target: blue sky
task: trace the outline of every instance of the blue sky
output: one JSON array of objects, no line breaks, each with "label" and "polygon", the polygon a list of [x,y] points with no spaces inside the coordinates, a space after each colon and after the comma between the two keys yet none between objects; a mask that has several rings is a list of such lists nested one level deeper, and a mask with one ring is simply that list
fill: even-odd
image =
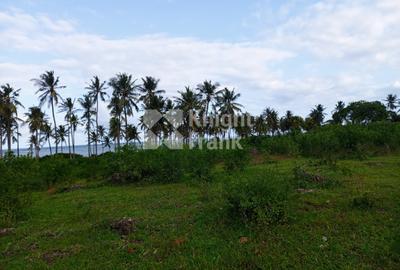
[{"label": "blue sky", "polygon": [[[92,75],[100,75],[105,81],[118,72],[130,72],[136,79],[150,74],[161,79],[160,85],[171,98],[186,85],[194,86],[205,79],[211,79],[229,87],[234,87],[242,94],[241,101],[249,112],[257,114],[268,106],[278,109],[282,114],[289,109],[302,116],[306,115],[312,106],[322,102],[330,113],[337,100],[351,101],[356,99],[381,100],[390,92],[399,94],[400,76],[400,0],[296,0],[276,1],[272,0],[234,1],[223,0],[217,1],[163,0],[137,1],[17,0],[1,0],[0,7],[0,84],[9,83],[22,90],[22,101],[26,107],[37,105],[35,89],[30,80],[46,70],[55,70],[67,87],[61,95],[78,98],[85,92],[84,88]],[[104,125],[107,121],[107,110],[102,105],[101,112]],[[79,142],[84,143],[84,136],[80,136]]]}]

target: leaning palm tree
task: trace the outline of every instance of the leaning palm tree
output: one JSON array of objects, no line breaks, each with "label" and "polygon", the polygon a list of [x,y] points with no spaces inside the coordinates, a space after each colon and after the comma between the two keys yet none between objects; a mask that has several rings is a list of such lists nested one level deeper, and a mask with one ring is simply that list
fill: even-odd
[{"label": "leaning palm tree", "polygon": [[14,130],[14,127],[18,126],[18,121],[20,120],[17,113],[18,107],[23,107],[21,103],[18,101],[19,93],[21,89],[15,89],[8,84],[5,84],[0,87],[1,102],[2,104],[0,108],[0,113],[2,117],[4,128],[6,134],[7,142],[7,149],[10,154],[11,152],[11,148]]},{"label": "leaning palm tree", "polygon": [[59,112],[65,112],[65,120],[68,124],[68,128],[67,132],[68,136],[68,146],[70,158],[71,156],[72,158],[71,143],[72,130],[71,117],[79,110],[75,109],[75,99],[69,98],[67,98],[61,103]]},{"label": "leaning palm tree", "polygon": [[[101,81],[98,76],[94,76],[87,88],[89,91],[89,95],[93,100],[94,103],[96,103],[96,134],[98,138],[99,136],[99,126],[98,122],[99,110],[99,103],[100,99],[103,103],[104,102],[106,97],[108,96],[105,90],[107,89],[106,85],[106,81]],[[97,156],[97,140],[95,143],[95,153]]]},{"label": "leaning palm tree", "polygon": [[93,107],[93,101],[89,95],[84,95],[83,97],[78,99],[78,101],[81,106],[83,110],[83,114],[81,118],[84,120],[85,126],[85,131],[88,137],[87,136],[88,146],[88,155],[90,158],[91,154],[91,140],[90,136],[92,123],[92,117],[95,113],[95,112],[92,107]]},{"label": "leaning palm tree", "polygon": [[[57,132],[57,125],[55,115],[55,107],[58,103],[58,99],[62,97],[59,95],[58,90],[67,87],[65,86],[59,86],[59,77],[54,76],[54,71],[47,71],[40,75],[39,79],[32,79],[35,85],[39,88],[36,94],[40,93],[39,98],[41,108],[47,101],[48,107],[51,107],[53,121],[54,127],[54,134],[58,133]],[[58,153],[58,144],[56,141],[56,153]]]},{"label": "leaning palm tree", "polygon": [[41,107],[30,107],[25,115],[27,118],[25,122],[27,124],[32,135],[31,138],[31,143],[33,143],[35,150],[35,154],[36,158],[39,158],[40,146],[40,144],[42,140],[41,135],[41,131],[43,128],[46,122],[45,113],[39,108]]}]

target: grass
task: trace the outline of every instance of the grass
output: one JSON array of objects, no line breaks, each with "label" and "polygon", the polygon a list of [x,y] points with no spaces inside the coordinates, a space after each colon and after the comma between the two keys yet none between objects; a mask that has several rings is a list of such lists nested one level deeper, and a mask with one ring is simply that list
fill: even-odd
[{"label": "grass", "polygon": [[[114,186],[102,186],[62,193],[49,194],[45,192],[35,193],[25,221],[18,223],[13,233],[0,237],[0,269],[281,269],[400,269],[400,254],[395,248],[395,237],[400,238],[400,155],[367,159],[362,161],[348,160],[339,161],[336,166],[325,165],[316,160],[276,158],[272,157],[266,162],[258,162],[237,173],[237,178],[242,174],[250,175],[273,168],[291,179],[293,167],[300,166],[311,173],[334,179],[339,184],[323,188],[313,187],[313,192],[305,193],[293,192],[290,196],[290,217],[287,223],[268,226],[246,225],[235,222],[226,213],[222,194],[225,180],[222,170],[217,169],[212,183],[187,182],[172,184],[157,184]],[[110,228],[110,223],[123,217],[133,217],[137,229],[127,237],[122,237]],[[365,209],[352,207],[353,199],[367,193],[374,199],[373,207]]]}]

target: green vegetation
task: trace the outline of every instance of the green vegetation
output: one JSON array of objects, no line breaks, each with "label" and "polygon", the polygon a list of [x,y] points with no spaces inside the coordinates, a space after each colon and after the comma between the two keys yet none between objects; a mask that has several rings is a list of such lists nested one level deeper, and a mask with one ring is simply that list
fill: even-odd
[{"label": "green vegetation", "polygon": [[[306,268],[321,269],[345,268],[370,269],[398,269],[400,262],[399,244],[400,190],[400,159],[398,155],[370,158],[362,160],[339,160],[334,165],[326,164],[319,159],[285,158],[257,154],[243,170],[227,175],[221,163],[217,161],[210,172],[213,176],[212,182],[182,177],[174,183],[151,184],[141,181],[131,185],[100,185],[98,181],[80,178],[66,182],[59,182],[46,192],[41,191],[33,192],[28,207],[24,206],[25,214],[17,223],[10,224],[14,229],[0,237],[1,265],[6,269],[19,269],[28,266],[32,269],[62,269],[69,268],[92,269],[169,269],[173,268],[230,269]],[[319,179],[336,179],[338,185],[305,187],[299,188],[293,172],[297,168]],[[125,217],[131,217],[131,230],[126,235],[115,228],[115,223]],[[188,166],[182,176],[193,173]],[[60,158],[61,162],[72,162],[67,158]],[[15,159],[21,164],[28,161]],[[81,161],[73,167],[78,168]],[[79,172],[71,173],[77,177]],[[256,219],[247,220],[254,215]],[[89,159],[83,159],[90,165]]]}]

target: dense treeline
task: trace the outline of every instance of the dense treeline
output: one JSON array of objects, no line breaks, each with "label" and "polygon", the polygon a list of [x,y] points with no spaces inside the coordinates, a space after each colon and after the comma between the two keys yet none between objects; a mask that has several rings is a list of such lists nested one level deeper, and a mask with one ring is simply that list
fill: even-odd
[{"label": "dense treeline", "polygon": [[[40,149],[47,144],[51,153],[63,153],[66,145],[70,156],[75,153],[75,138],[78,127],[82,126],[87,136],[88,155],[98,155],[98,144],[104,150],[110,150],[113,144],[116,148],[133,143],[139,145],[142,137],[140,130],[146,131],[147,127],[139,113],[145,110],[156,110],[163,112],[173,109],[183,110],[184,118],[178,129],[187,144],[199,138],[214,138],[225,139],[234,137],[269,136],[309,132],[325,125],[368,124],[372,122],[387,121],[396,122],[400,121],[399,109],[400,102],[396,95],[391,94],[382,102],[357,101],[347,104],[341,101],[337,103],[330,119],[326,121],[327,112],[323,105],[317,104],[305,118],[288,111],[281,118],[277,111],[268,107],[258,116],[248,114],[239,102],[240,94],[211,81],[204,81],[195,88],[187,87],[172,100],[163,96],[165,91],[158,88],[159,80],[152,77],[142,78],[140,83],[127,73],[118,74],[107,82],[95,76],[86,87],[87,93],[77,100],[62,96],[64,87],[53,71],[48,71],[32,81],[36,87],[39,100],[38,106],[28,108],[25,114],[21,115],[20,111],[24,108],[20,101],[20,89],[15,89],[9,84],[2,85],[0,89],[0,156],[4,157],[3,144],[9,154],[15,142],[17,147],[15,155],[19,156],[21,125],[27,125],[31,134],[28,142],[31,150],[31,154],[39,158]],[[172,125],[163,119],[151,128],[152,132],[157,135],[159,144],[172,133]],[[99,104],[106,102],[110,112],[109,127],[99,126]],[[223,116],[237,118],[240,125],[223,125]],[[57,123],[56,113],[64,114],[63,124]],[[50,108],[50,115],[46,114],[42,109],[45,104]],[[135,117],[139,122],[138,126],[132,124]],[[196,124],[192,117],[200,120],[200,124]]]}]

